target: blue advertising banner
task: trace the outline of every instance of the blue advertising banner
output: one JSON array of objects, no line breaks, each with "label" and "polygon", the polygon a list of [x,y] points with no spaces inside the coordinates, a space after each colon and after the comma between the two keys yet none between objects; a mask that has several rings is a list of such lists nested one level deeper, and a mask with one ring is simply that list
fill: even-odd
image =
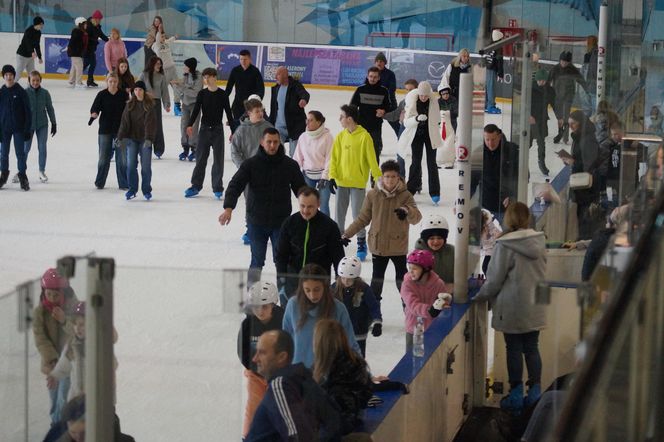
[{"label": "blue advertising banner", "polygon": [[[68,37],[44,37],[45,57],[45,73],[52,73],[65,74],[69,71],[71,64],[70,59],[67,54]],[[140,73],[132,64],[132,59],[136,58],[140,53],[142,63],[143,56],[142,49],[142,43],[138,41],[124,41],[130,62],[130,69],[136,74]],[[102,40],[96,50],[97,66],[96,73],[101,76],[107,72],[104,59],[104,43]]]},{"label": "blue advertising banner", "polygon": [[[244,49],[248,50],[251,54],[253,63],[257,64],[259,50],[259,46],[255,45],[221,44],[215,44],[215,54],[212,58],[215,62],[219,80],[228,80],[231,70],[235,67],[239,65],[239,52]],[[209,47],[214,45],[205,45]]]}]

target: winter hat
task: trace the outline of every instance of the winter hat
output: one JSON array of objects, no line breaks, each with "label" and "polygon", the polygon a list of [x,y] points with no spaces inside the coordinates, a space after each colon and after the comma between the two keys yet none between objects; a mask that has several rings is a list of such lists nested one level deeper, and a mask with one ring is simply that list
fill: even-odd
[{"label": "winter hat", "polygon": [[2,77],[3,75],[3,78],[6,73],[10,73],[16,76],[16,72],[14,67],[12,65],[8,64],[7,64],[2,67]]},{"label": "winter hat", "polygon": [[69,283],[67,279],[60,276],[56,269],[50,268],[46,270],[41,279],[41,285],[42,289],[46,289],[57,290],[69,287]]},{"label": "winter hat", "polygon": [[432,90],[431,86],[429,82],[425,80],[420,82],[417,89],[418,93],[418,95],[426,96],[430,96],[432,94]]},{"label": "winter hat", "polygon": [[136,82],[134,88],[140,88],[144,90],[145,92],[146,88],[146,85],[144,81],[140,80]]},{"label": "winter hat", "polygon": [[548,80],[548,72],[542,68],[535,73],[535,80],[538,81],[544,80]]},{"label": "winter hat", "polygon": [[504,35],[500,30],[496,29],[492,31],[492,41],[495,42],[500,40],[503,39]]},{"label": "winter hat", "polygon": [[379,51],[375,57],[374,62],[381,61],[385,63],[387,63],[387,59],[384,53]]},{"label": "winter hat", "polygon": [[196,58],[192,58],[194,57],[190,58],[189,58],[184,61],[184,65],[188,67],[190,71],[190,72],[194,72],[196,70],[197,66],[197,62]]},{"label": "winter hat", "polygon": [[562,51],[559,59],[562,61],[572,62],[572,53],[569,51]]},{"label": "winter hat", "polygon": [[103,15],[101,11],[99,10],[95,10],[92,15],[91,18],[99,20],[101,20],[103,19]]},{"label": "winter hat", "polygon": [[35,16],[33,20],[33,25],[36,26],[42,24],[44,24],[44,21],[42,17],[38,16]]},{"label": "winter hat", "polygon": [[85,17],[77,17],[74,22],[75,22],[75,25],[78,26],[81,24],[86,22],[87,21]]}]

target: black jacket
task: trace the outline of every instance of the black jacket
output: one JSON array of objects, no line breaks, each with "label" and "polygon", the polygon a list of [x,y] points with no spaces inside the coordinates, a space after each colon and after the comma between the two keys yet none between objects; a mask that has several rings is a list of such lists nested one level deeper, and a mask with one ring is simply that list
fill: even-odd
[{"label": "black jacket", "polygon": [[393,71],[385,67],[380,73],[380,84],[386,88],[389,93],[390,100],[394,110],[398,105],[396,97],[396,87],[397,89],[396,77]]},{"label": "black jacket", "polygon": [[371,132],[379,131],[382,126],[383,118],[377,117],[375,112],[379,109],[383,109],[386,113],[396,109],[396,103],[393,104],[390,99],[388,90],[379,84],[371,85],[365,79],[365,84],[357,88],[351,100],[351,104],[355,105],[359,107],[359,119],[358,123],[368,131]]},{"label": "black jacket", "polygon": [[[336,271],[339,261],[345,256],[340,233],[337,223],[328,216],[319,211],[310,221],[304,220],[299,212],[292,215],[285,220],[281,227],[276,259],[276,271],[284,277],[288,274],[297,275],[305,263],[317,263],[329,273],[332,265]],[[294,295],[298,281],[297,277],[286,277],[286,292],[288,296]],[[308,240],[305,246],[305,239],[308,228],[309,233]]]},{"label": "black jacket", "polygon": [[258,340],[263,333],[272,330],[281,330],[284,311],[282,307],[274,304],[271,319],[266,323],[261,322],[257,317],[252,314],[247,314],[241,325],[238,335],[237,346],[238,356],[241,362],[246,369],[256,372],[257,368],[256,364],[253,360],[256,350]]},{"label": "black jacket", "polygon": [[246,218],[248,223],[270,227],[279,227],[291,213],[291,193],[296,194],[299,189],[306,185],[298,163],[285,155],[284,148],[281,144],[277,154],[271,156],[267,154],[261,145],[256,155],[244,161],[229,183],[224,202],[224,208],[235,208],[239,197],[246,188]]},{"label": "black jacket", "polygon": [[104,33],[101,28],[101,24],[94,26],[90,18],[88,20],[87,34],[88,32],[88,41],[87,54],[91,54],[95,53],[98,46],[98,40],[101,38],[105,42],[109,41],[109,38]]},{"label": "black jacket", "polygon": [[491,70],[495,72],[497,76],[502,78],[504,74],[503,69],[503,56],[502,49],[497,49],[489,52],[484,55],[484,59],[486,64],[486,69]]},{"label": "black jacket", "polygon": [[491,151],[483,144],[482,149],[483,161],[482,170],[478,171],[473,170],[471,173],[471,198],[478,184],[480,185],[482,207],[492,212],[505,212],[502,203],[506,197],[517,198],[519,146],[508,141],[503,134],[501,144],[495,151]]},{"label": "black jacket", "polygon": [[[289,82],[285,102],[285,117],[289,138],[296,140],[306,129],[306,115],[304,109],[299,106],[298,102],[302,99],[309,103],[310,95],[299,81],[289,76]],[[270,113],[269,120],[276,128],[276,124],[278,109],[277,95],[281,85],[277,84],[272,87]]]},{"label": "black jacket", "polygon": [[328,375],[321,384],[322,389],[337,403],[341,411],[342,434],[347,434],[352,432],[361,424],[360,413],[367,406],[368,400],[372,397],[371,379],[367,369],[366,362],[360,358],[355,364],[345,353],[339,353],[335,359]]},{"label": "black jacket", "polygon": [[83,57],[86,53],[88,45],[89,37],[87,33],[77,27],[72,30],[69,42],[67,48],[67,55],[70,57]]},{"label": "black jacket", "polygon": [[549,82],[553,87],[557,97],[561,100],[569,101],[573,100],[575,93],[575,82],[582,86],[584,90],[589,91],[588,86],[579,70],[571,63],[564,68],[559,64],[555,65],[551,70],[549,74]]},{"label": "black jacket", "polygon": [[20,44],[18,48],[16,53],[21,56],[31,58],[34,51],[36,54],[38,59],[42,60],[42,54],[40,48],[41,31],[34,28],[34,26],[31,26],[26,29],[24,33]]},{"label": "black jacket", "polygon": [[300,441],[341,441],[341,425],[339,411],[337,405],[314,380],[310,372],[301,362],[277,370],[269,381],[267,392],[257,409],[245,442]]},{"label": "black jacket", "polygon": [[30,132],[32,121],[32,114],[28,96],[26,90],[17,83],[10,88],[3,86],[0,89],[0,132],[7,134],[12,133],[21,133],[25,134]]},{"label": "black jacket", "polygon": [[451,91],[451,95],[458,98],[460,83],[460,74],[465,73],[471,72],[471,67],[472,67],[470,63],[464,68],[457,66],[453,60],[449,79],[449,84]]},{"label": "black jacket", "polygon": [[107,88],[98,93],[91,107],[90,112],[99,114],[99,134],[105,135],[109,134],[116,135],[120,127],[122,116],[126,103],[129,98],[127,92],[121,88],[114,95],[109,92]]},{"label": "black jacket", "polygon": [[245,71],[240,64],[231,70],[227,84],[226,92],[229,97],[235,86],[235,96],[232,105],[233,118],[239,119],[245,111],[244,106],[244,102],[251,94],[256,94],[263,98],[265,91],[263,78],[260,72],[256,66],[250,65]]},{"label": "black jacket", "polygon": [[548,136],[548,129],[547,121],[549,120],[548,111],[548,105],[555,106],[555,91],[548,83],[540,87],[534,80],[532,85],[531,106],[531,116],[533,117],[542,137]]},{"label": "black jacket", "polygon": [[573,201],[586,206],[599,198],[599,171],[601,159],[599,155],[599,145],[595,136],[595,126],[586,116],[585,119],[581,124],[578,132],[571,132],[572,144],[571,154],[575,160],[572,166],[572,173],[587,172],[593,176],[593,184],[590,189],[572,190]]}]

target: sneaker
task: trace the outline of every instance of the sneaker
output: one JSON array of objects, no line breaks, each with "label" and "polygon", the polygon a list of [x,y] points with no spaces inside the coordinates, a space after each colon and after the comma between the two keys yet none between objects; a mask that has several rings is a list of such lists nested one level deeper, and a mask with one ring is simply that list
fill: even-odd
[{"label": "sneaker", "polygon": [[29,191],[30,189],[29,182],[26,174],[24,173],[19,173],[18,176],[20,184],[21,189],[25,191]]},{"label": "sneaker", "polygon": [[97,88],[98,86],[98,84],[93,81],[89,82],[87,82],[87,87],[92,88]]},{"label": "sneaker", "polygon": [[75,85],[75,89],[87,89],[87,86],[85,84],[81,83]]},{"label": "sneaker", "polygon": [[129,190],[125,193],[126,200],[130,200],[135,198],[136,196],[136,192]]},{"label": "sneaker", "polygon": [[217,191],[213,192],[215,197],[219,200],[221,200],[221,199],[223,195],[223,191]]},{"label": "sneaker", "polygon": [[493,106],[489,108],[485,111],[488,112],[490,114],[501,114],[502,112],[500,109],[495,106]]},{"label": "sneaker", "polygon": [[19,173],[16,173],[12,178],[11,182],[14,184],[19,183]]},{"label": "sneaker", "polygon": [[184,193],[185,198],[191,198],[196,196],[199,194],[200,190],[193,187],[189,187],[191,188],[186,189]]},{"label": "sneaker", "polygon": [[174,115],[178,117],[180,117],[182,114],[181,107],[181,103],[177,102],[176,102],[174,106]]},{"label": "sneaker", "polygon": [[366,240],[362,238],[362,239],[358,238],[358,242],[357,253],[356,252],[357,258],[361,261],[365,261],[365,260],[367,256],[367,251]]},{"label": "sneaker", "polygon": [[523,388],[523,384],[520,384],[510,390],[509,394],[503,397],[500,401],[500,408],[506,411],[515,416],[520,415],[523,409],[524,405]]},{"label": "sneaker", "polygon": [[245,232],[242,236],[242,240],[244,245],[250,245],[251,241],[250,240],[247,232]]},{"label": "sneaker", "polygon": [[431,196],[432,202],[437,206],[439,204],[440,200],[440,196],[436,196]]},{"label": "sneaker", "polygon": [[157,153],[156,151],[155,154],[156,159],[161,159],[162,155],[163,155],[163,152]]},{"label": "sneaker", "polygon": [[188,156],[187,152],[182,152],[178,157],[180,161],[184,161],[186,160]]},{"label": "sneaker", "polygon": [[147,192],[142,195],[144,196],[145,200],[150,201],[152,198],[152,196],[151,192]]},{"label": "sneaker", "polygon": [[194,161],[196,157],[195,152],[196,151],[192,151],[188,156],[188,161],[192,162],[193,161]]},{"label": "sneaker", "polygon": [[48,182],[48,177],[46,176],[44,171],[40,171],[39,174],[39,178],[42,183],[44,183]]},{"label": "sneaker", "polygon": [[4,171],[0,173],[0,188],[2,188],[6,183],[9,177],[9,171]]}]

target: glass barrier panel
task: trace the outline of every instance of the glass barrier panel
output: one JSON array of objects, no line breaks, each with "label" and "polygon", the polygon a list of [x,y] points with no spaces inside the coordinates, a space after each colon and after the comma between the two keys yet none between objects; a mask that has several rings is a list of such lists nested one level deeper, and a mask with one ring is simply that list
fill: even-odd
[{"label": "glass barrier panel", "polygon": [[[21,440],[25,438],[26,381],[25,377],[26,353],[26,332],[31,333],[29,322],[23,320],[31,310],[27,304],[23,303],[24,308],[19,315],[19,296],[16,290],[11,291],[0,295],[0,348],[0,399],[0,412],[4,423],[0,427],[0,439],[8,441]],[[8,288],[3,286],[3,290]]]}]

